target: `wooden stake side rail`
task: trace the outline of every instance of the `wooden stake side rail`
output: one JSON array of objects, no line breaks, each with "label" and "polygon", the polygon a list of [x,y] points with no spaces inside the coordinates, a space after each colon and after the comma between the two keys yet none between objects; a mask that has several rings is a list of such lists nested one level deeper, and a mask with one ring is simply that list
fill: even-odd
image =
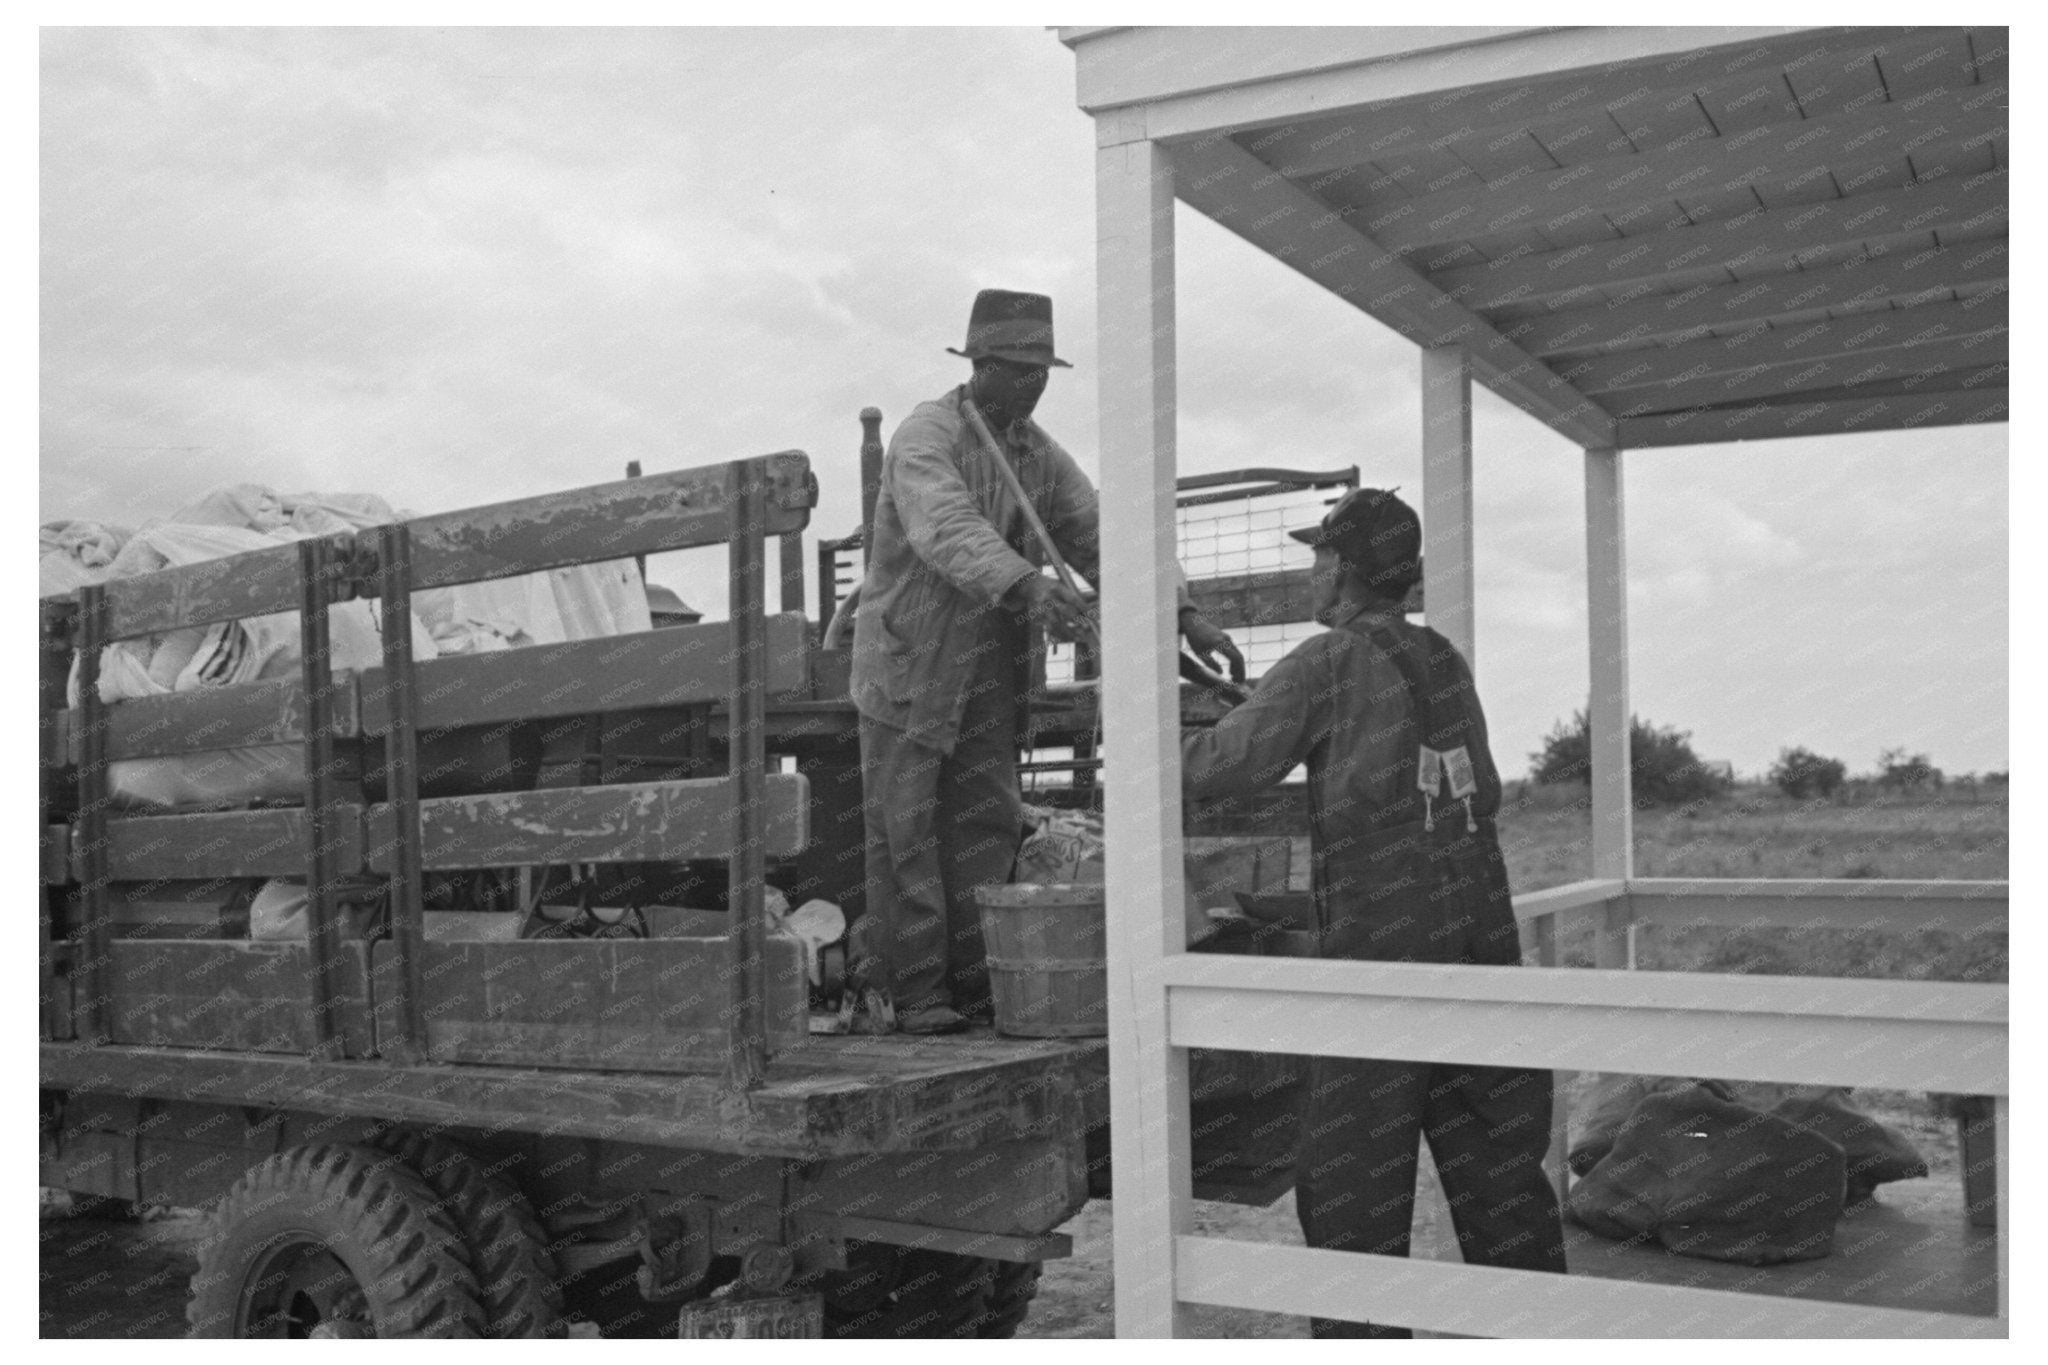
[{"label": "wooden stake side rail", "polygon": [[1873,1307],[1855,1304],[1438,1262],[1410,1258],[1183,1235],[1174,1240],[1175,1291],[1183,1302],[1380,1322],[1465,1335],[1552,1338],[1736,1337],[1745,1338],[1905,1338],[2004,1337],[2009,1324],[2000,1317]]},{"label": "wooden stake side rail", "polygon": [[977,1033],[944,1039],[812,1038],[770,1061],[760,1088],[736,1092],[723,1075],[605,1073],[468,1065],[417,1066],[379,1062],[316,1062],[297,1057],[182,1049],[42,1043],[39,1082],[45,1088],[149,1098],[186,1100],[643,1143],[740,1155],[819,1159],[877,1152],[973,1151],[993,1143],[1078,1132],[1092,1104],[1080,1062],[1103,1045],[1093,1041],[1036,1042]]},{"label": "wooden stake side rail", "polygon": [[[425,871],[546,863],[655,861],[726,857],[739,835],[727,778],[714,778],[438,798],[419,801]],[[110,881],[197,881],[233,877],[303,876],[310,831],[307,810],[295,808],[130,818],[106,821],[105,876]],[[338,803],[326,841],[337,875],[389,872],[395,865],[395,829],[388,805]],[[808,780],[802,774],[768,774],[761,806],[769,855],[792,856],[808,844]],[[77,877],[85,881],[87,844],[80,836],[71,854]]]},{"label": "wooden stake side rail", "polygon": [[[1967,935],[2007,932],[2009,921],[2009,883],[2001,880],[1613,878],[1587,880],[1514,897],[1516,919],[1553,943],[1556,932],[1572,923],[1591,918],[1602,935],[1646,927],[1675,929],[1718,928],[1916,932],[1936,930]],[[1557,965],[1553,956],[1542,959],[1542,965]]]},{"label": "wooden stake side rail", "polygon": [[[415,592],[571,565],[723,543],[730,535],[726,464],[717,464],[413,519],[406,523],[412,536]],[[298,546],[288,545],[162,570],[145,576],[103,584],[108,604],[107,640],[117,640],[174,629],[299,610]],[[802,532],[817,494],[807,457],[791,450],[745,462],[760,468],[767,483],[766,535]],[[378,527],[362,533],[325,538],[337,560],[351,565],[359,595],[374,596],[374,577],[353,571],[373,562]]]},{"label": "wooden stake side rail", "polygon": [[[418,661],[418,730],[433,730],[613,711],[693,705],[725,700],[734,629],[727,620],[618,636]],[[166,756],[194,751],[298,743],[306,733],[305,687],[297,678],[275,678],[232,687],[129,699],[106,705],[109,760]],[[389,724],[384,669],[376,668],[357,675],[343,669],[334,674],[332,732],[339,739],[384,733]],[[767,618],[767,689],[776,694],[803,692],[809,683],[807,624],[800,613],[782,613]],[[58,712],[60,740],[76,763],[80,750],[81,723],[75,711]]]}]

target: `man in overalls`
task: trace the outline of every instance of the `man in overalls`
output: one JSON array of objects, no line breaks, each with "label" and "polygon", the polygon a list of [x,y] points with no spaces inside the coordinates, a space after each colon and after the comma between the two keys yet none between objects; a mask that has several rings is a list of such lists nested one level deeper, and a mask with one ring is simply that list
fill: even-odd
[{"label": "man in overalls", "polygon": [[[1469,668],[1445,637],[1403,619],[1400,603],[1420,576],[1420,520],[1392,491],[1358,489],[1342,499],[1317,528],[1292,533],[1317,551],[1312,578],[1318,621],[1333,628],[1296,647],[1267,674],[1251,698],[1212,728],[1183,739],[1184,789],[1190,798],[1255,791],[1307,764],[1314,895],[1323,957],[1497,966],[1520,965],[1519,941],[1494,822],[1501,790]],[[1551,1073],[1487,1066],[1317,1057],[1312,1062],[1296,1166],[1297,1208],[1308,1246],[1405,1256],[1408,1251],[1419,1135],[1428,1138],[1466,1263],[1561,1272],[1566,1268],[1558,1202],[1541,1166],[1550,1135]],[[1314,1336],[1407,1336],[1408,1330],[1312,1318]]]}]

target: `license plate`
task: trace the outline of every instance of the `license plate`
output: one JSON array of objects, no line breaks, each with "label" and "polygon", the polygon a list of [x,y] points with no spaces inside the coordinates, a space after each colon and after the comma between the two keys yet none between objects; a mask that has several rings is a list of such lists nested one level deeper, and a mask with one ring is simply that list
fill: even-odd
[{"label": "license plate", "polygon": [[679,1321],[679,1336],[683,1339],[734,1339],[747,1338],[814,1339],[823,1337],[822,1298],[817,1294],[708,1301],[683,1307]]}]

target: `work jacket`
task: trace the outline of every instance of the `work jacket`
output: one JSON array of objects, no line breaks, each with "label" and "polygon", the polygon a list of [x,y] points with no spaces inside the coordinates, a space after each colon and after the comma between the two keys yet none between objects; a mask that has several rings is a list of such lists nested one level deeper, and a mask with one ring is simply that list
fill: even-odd
[{"label": "work jacket", "polygon": [[[1441,634],[1408,623],[1396,612],[1353,608],[1276,663],[1249,699],[1208,730],[1189,733],[1183,740],[1184,790],[1190,798],[1248,792],[1276,784],[1306,763],[1313,883],[1322,953],[1334,957],[1505,965],[1520,962],[1508,886],[1494,825],[1502,790],[1468,666]],[[1468,795],[1455,797],[1446,781],[1427,799],[1416,782],[1425,747],[1445,753],[1461,750],[1470,765]]]},{"label": "work jacket", "polygon": [[[915,408],[890,440],[868,538],[866,570],[855,615],[850,685],[852,699],[862,714],[905,731],[912,739],[946,753],[953,749],[977,664],[994,650],[994,676],[1022,697],[1027,684],[1031,638],[1024,617],[1000,605],[1005,594],[1047,562],[1013,494],[964,413],[965,385]],[[1010,464],[1061,554],[1075,571],[1095,583],[1099,556],[1097,492],[1070,456],[1035,423],[1025,419],[999,434]]]}]

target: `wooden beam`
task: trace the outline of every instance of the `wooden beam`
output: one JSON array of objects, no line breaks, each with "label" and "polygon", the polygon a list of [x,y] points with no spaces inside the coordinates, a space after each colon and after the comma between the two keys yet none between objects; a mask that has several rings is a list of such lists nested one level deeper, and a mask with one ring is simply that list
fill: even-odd
[{"label": "wooden beam", "polygon": [[1762,402],[1628,418],[1618,423],[1620,449],[1639,449],[1789,437],[1858,433],[2005,421],[2010,417],[2009,393],[2006,387],[1987,387],[1978,390],[1931,393],[1913,397],[1879,397],[1770,404]]},{"label": "wooden beam", "polygon": [[[1483,158],[1466,156],[1475,149],[1489,157],[1504,140],[1536,134],[1551,158],[1564,167],[1600,156],[1609,139],[1623,136],[1614,114],[1627,118],[1632,109],[1670,104],[1687,95],[1724,88],[1730,78],[1777,77],[1779,96],[1791,93],[1782,72],[1824,71],[1835,86],[1860,56],[1875,79],[1874,51],[1915,33],[1913,28],[1814,29],[1701,48],[1698,40],[1721,35],[1695,28],[1691,48],[1672,46],[1684,59],[1618,68],[1610,59],[1600,71],[1578,55],[1510,81],[1487,80],[1451,86],[1426,101],[1413,101],[1384,110],[1346,109],[1260,130],[1253,147],[1267,163],[1296,178],[1368,164],[1381,168],[1416,156],[1485,165]],[[1557,31],[1549,40],[1586,42],[1590,35],[1583,29]],[[1728,111],[1708,109],[1720,129]],[[1753,106],[1780,107],[1776,100],[1759,99]],[[1599,132],[1571,136],[1590,125]],[[1686,29],[1660,31],[1683,36]]]},{"label": "wooden beam", "polygon": [[1611,420],[1524,348],[1509,340],[1479,315],[1441,294],[1422,274],[1351,227],[1325,205],[1275,173],[1232,140],[1218,137],[1175,149],[1179,197],[1224,226],[1425,348],[1461,344],[1470,358],[1474,377],[1514,405],[1580,444],[1603,444],[1611,439]]},{"label": "wooden beam", "polygon": [[[134,578],[112,580],[100,585],[106,595],[109,641],[261,615],[297,611],[300,604],[299,547],[296,543],[170,568]],[[332,537],[345,547],[351,537]]]},{"label": "wooden beam", "polygon": [[1444,965],[1185,954],[1167,959],[1169,1038],[1175,1046],[1535,1068],[1562,1068],[1996,1095],[2009,1092],[2009,992],[2007,986],[1831,978],[1823,991],[1810,979],[1720,974]]},{"label": "wooden beam", "polygon": [[1876,311],[1919,300],[1941,301],[1959,287],[2000,284],[2007,279],[2010,264],[2007,238],[1955,248],[1903,251],[1818,269],[1794,271],[1716,286],[1697,286],[1683,292],[1565,310],[1501,325],[1501,333],[1532,356],[1548,359],[1567,354],[1579,355],[1622,344],[1688,340],[1713,332],[1735,332],[1758,323],[1818,320],[1827,312]]},{"label": "wooden beam", "polygon": [[1421,373],[1424,562],[1429,566],[1430,586],[1429,626],[1446,637],[1476,672],[1476,619],[1474,586],[1473,477],[1471,366],[1464,346],[1425,349],[1420,353]]},{"label": "wooden beam", "polygon": [[1616,449],[1589,449],[1584,453],[1589,639],[1589,702],[1592,826],[1592,872],[1595,879],[1627,879],[1632,875],[1633,861],[1626,530],[1624,473]]},{"label": "wooden beam", "polygon": [[[417,665],[421,730],[613,711],[678,706],[724,700],[728,696],[732,622],[718,621],[601,638],[470,655],[447,656]],[[779,693],[800,691],[809,685],[807,622],[799,612],[768,617],[769,691]],[[360,678],[363,733],[381,734],[387,723],[382,669],[372,669]]]},{"label": "wooden beam", "polygon": [[1857,355],[1877,349],[1976,339],[1971,352],[1997,341],[2001,350],[2009,328],[2008,294],[2002,289],[1957,300],[1931,302],[1791,325],[1760,322],[1729,336],[1711,336],[1667,347],[1650,346],[1555,362],[1559,373],[1592,396],[1682,375],[1726,374],[1753,367]]},{"label": "wooden beam", "polygon": [[1939,930],[1967,935],[2007,932],[2009,921],[2008,883],[1999,881],[1765,880],[1637,878],[1627,884],[1634,922],[1669,927],[1778,928],[1902,932]]},{"label": "wooden beam", "polygon": [[1874,104],[1866,109],[1704,138],[1675,150],[1634,152],[1493,182],[1404,198],[1370,190],[1371,178],[1360,173],[1327,172],[1307,182],[1317,196],[1348,209],[1353,226],[1390,249],[1404,254],[1511,230],[1563,231],[1604,217],[1626,232],[1632,223],[1682,224],[1732,191],[1749,191],[1744,210],[1759,197],[1768,207],[1833,197],[1858,185],[1876,185],[1888,167],[1903,171],[1909,148],[1925,158],[1938,146],[1957,154],[1940,157],[1940,164],[1989,171],[1996,163],[1989,145],[2006,130],[2006,88],[1967,86],[1915,102]]},{"label": "wooden beam", "polygon": [[[435,870],[592,862],[667,861],[726,857],[733,845],[739,821],[728,779],[715,778],[448,797],[420,801],[423,868]],[[807,778],[800,774],[771,774],[764,779],[765,833],[770,855],[798,854],[809,842]],[[373,805],[368,811],[368,862],[373,871],[388,872],[395,858],[395,834],[388,805]]]},{"label": "wooden beam", "polygon": [[1741,268],[1748,275],[1801,264],[1804,259],[1868,239],[1909,232],[1935,232],[1943,245],[2006,233],[2009,220],[2008,172],[2002,169],[1790,208],[1757,207],[1738,215],[1692,223],[1677,217],[1671,225],[1609,240],[1546,251],[1531,249],[1492,260],[1433,272],[1429,278],[1448,295],[1481,313],[1515,304],[1541,303],[1551,308],[1604,302],[1604,291],[1659,281],[1680,272]]},{"label": "wooden beam", "polygon": [[1187,1053],[1168,1047],[1161,961],[1186,947],[1183,889],[1179,684],[1173,662],[1176,536],[1175,193],[1188,172],[1159,144],[1142,142],[1100,150],[1096,161],[1097,268],[1103,504],[1118,509],[1119,532],[1102,542],[1102,691],[1106,730],[1118,736],[1119,761],[1106,767],[1109,1025],[1113,1162],[1128,1183],[1114,1227],[1116,1329],[1119,1337],[1185,1336],[1185,1318],[1174,1296],[1170,1238],[1192,1228]]},{"label": "wooden beam", "polygon": [[474,1125],[481,1114],[506,1131],[540,1132],[756,1157],[815,1159],[879,1152],[978,1151],[1000,1141],[1058,1137],[1078,1123],[1078,1062],[1093,1040],[1038,1043],[982,1035],[902,1046],[902,1040],[812,1037],[771,1064],[768,1084],[735,1105],[724,1078],[477,1066],[402,1065],[383,1062],[317,1063],[296,1057],[51,1043],[40,1048],[39,1082],[51,1089],[295,1110],[426,1124]]},{"label": "wooden beam", "polygon": [[[298,743],[303,739],[306,713],[303,684],[296,678],[272,678],[234,686],[127,699],[107,704],[108,757],[122,760],[209,750]],[[333,732],[339,739],[361,734],[354,675],[340,669],[335,676],[335,717]],[[78,761],[80,719],[74,710],[59,713],[59,727],[73,762]]]},{"label": "wooden beam", "polygon": [[1781,402],[1828,397],[1859,398],[1892,391],[1907,393],[2007,385],[2006,347],[2003,343],[1970,346],[1967,339],[1868,351],[1846,356],[1764,364],[1639,384],[1595,395],[1621,418],[1707,405],[1723,405],[1757,400]]},{"label": "wooden beam", "polygon": [[[1528,81],[1679,56],[1703,61],[1718,53],[1740,53],[1772,40],[1815,30],[1783,27],[1617,27],[1524,29],[1456,50],[1276,78],[1245,86],[1189,95],[1155,94],[1116,129],[1126,138],[1168,139],[1223,130],[1265,128],[1309,118],[1364,109],[1368,105],[1432,95],[1454,114],[1469,114],[1469,108],[1454,108],[1462,98],[1478,103],[1503,97]],[[1098,119],[1099,132],[1112,120]]]},{"label": "wooden beam", "polygon": [[[721,464],[630,479],[416,519],[409,524],[414,545],[415,591],[479,581],[555,567],[724,543],[730,530],[726,486],[728,465]],[[758,458],[771,489],[766,534],[775,536],[803,530],[817,495],[807,456],[791,450]]]},{"label": "wooden beam", "polygon": [[1226,630],[1254,626],[1304,622],[1313,619],[1313,598],[1309,569],[1264,571],[1191,580],[1188,585],[1190,600],[1212,623]]},{"label": "wooden beam", "polygon": [[[107,878],[114,881],[205,880],[229,877],[306,877],[307,820],[304,808],[155,816],[108,820]],[[333,865],[344,873],[362,867],[361,808],[343,805],[338,811]],[[74,841],[74,868],[82,871],[82,856]]]},{"label": "wooden beam", "polygon": [[1532,1338],[1656,1338],[1665,1336],[1755,1338],[1900,1338],[2005,1337],[2010,1325],[1999,1317],[1902,1309],[1584,1275],[1565,1275],[1203,1236],[1181,1236],[1174,1247],[1183,1298],[1193,1303],[1372,1322],[1465,1336]]}]

